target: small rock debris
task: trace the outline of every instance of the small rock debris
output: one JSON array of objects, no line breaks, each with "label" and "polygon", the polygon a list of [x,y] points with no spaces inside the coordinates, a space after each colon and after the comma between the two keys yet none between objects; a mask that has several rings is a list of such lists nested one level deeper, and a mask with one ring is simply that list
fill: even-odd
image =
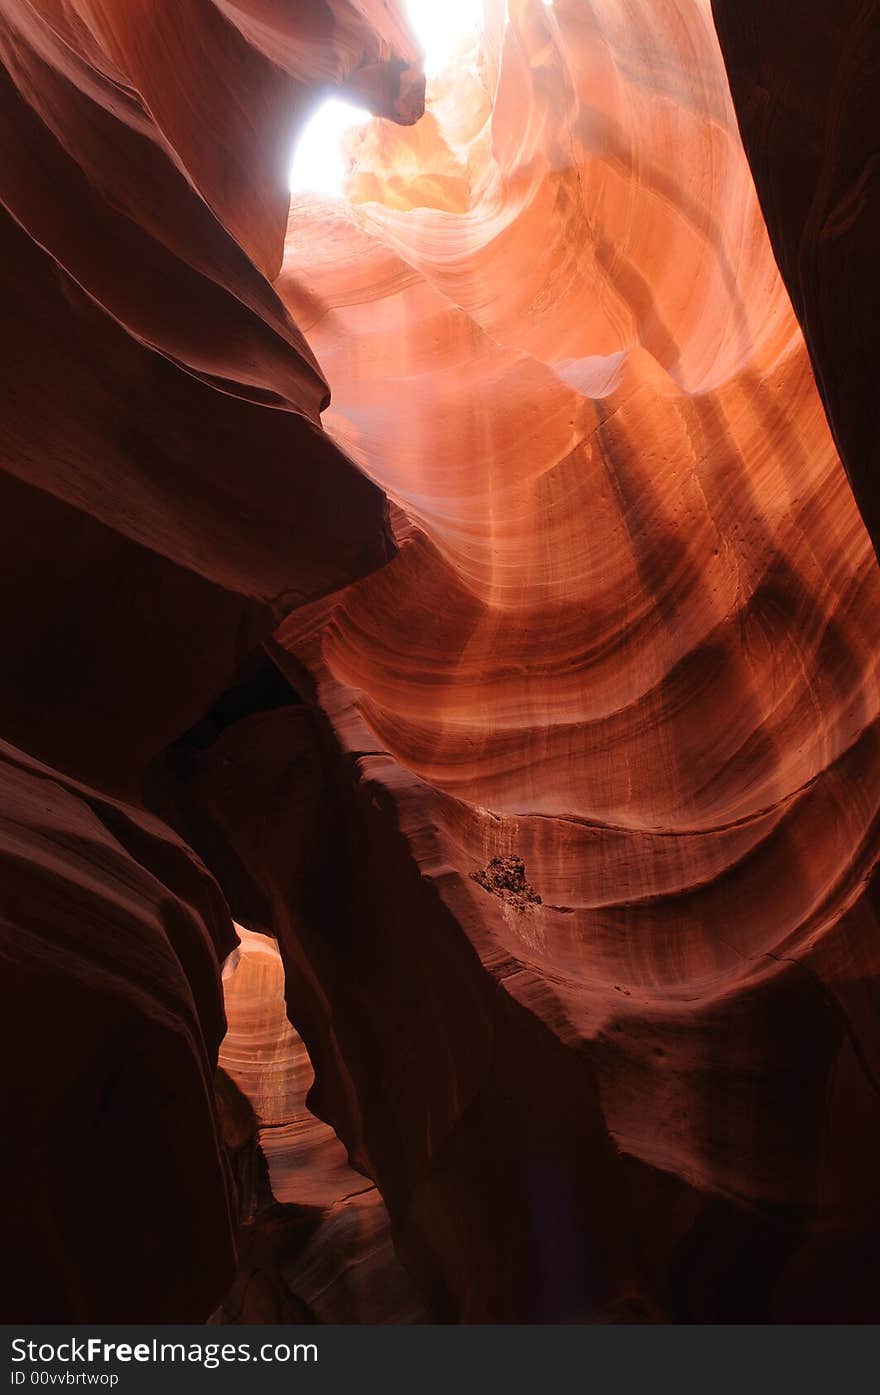
[{"label": "small rock debris", "polygon": [[542,898],[534,890],[527,880],[524,862],[520,857],[512,856],[493,856],[486,868],[471,873],[471,879],[490,893],[497,896],[519,911],[524,912],[533,906],[542,904]]}]

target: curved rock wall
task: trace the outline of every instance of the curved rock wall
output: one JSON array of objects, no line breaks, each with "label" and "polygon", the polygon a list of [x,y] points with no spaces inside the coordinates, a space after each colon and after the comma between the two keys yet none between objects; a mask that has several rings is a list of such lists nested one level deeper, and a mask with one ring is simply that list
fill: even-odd
[{"label": "curved rock wall", "polygon": [[218,963],[237,943],[226,905],[215,883],[192,852],[163,824],[140,811],[89,790],[2,743],[0,748],[3,1004],[0,1039],[4,1063],[4,1143],[0,1173],[4,1191],[2,1310],[7,1321],[197,1322],[204,1319],[233,1277],[235,1208],[214,1110],[212,1067],[225,1029]]},{"label": "curved rock wall", "polygon": [[[363,1152],[424,1267],[441,1275],[451,1310],[471,1320],[641,1312],[683,1320],[816,1320],[877,1311],[864,1237],[875,1234],[879,1135],[876,1016],[877,666],[880,578],[822,411],[803,341],[775,263],[740,142],[708,3],[518,3],[488,59],[462,60],[429,98],[429,127],[366,129],[349,206],[295,201],[279,290],[313,344],[334,391],[326,426],[402,509],[400,556],[327,608],[290,618],[276,637],[302,690],[310,673],[353,809],[348,851],[367,928],[352,930],[356,985],[324,942],[306,947],[330,1015],[308,1043],[341,1137]],[[391,1040],[373,1029],[377,1015],[397,1023]],[[498,1279],[497,1254],[506,1253],[509,1287]],[[505,1180],[492,1169],[499,1137]]]},{"label": "curved rock wall", "polygon": [[791,9],[713,0],[713,11],[742,134],[774,250],[810,350],[819,386],[856,499],[876,547],[880,530],[880,492],[877,485],[878,389],[876,326],[880,312],[880,279],[877,268],[877,238],[880,227],[880,182],[877,153],[880,125],[876,95],[880,66],[880,31],[876,6],[851,0],[831,8],[815,0]]},{"label": "curved rock wall", "polygon": [[[5,134],[0,162],[4,358],[12,368],[3,398],[2,475],[7,577],[3,616],[14,661],[0,692],[6,734],[46,759],[129,793],[142,763],[195,721],[276,616],[384,562],[392,553],[381,497],[321,432],[319,414],[328,392],[312,353],[266,279],[280,263],[288,201],[287,175],[293,131],[322,87],[368,68],[376,91],[361,94],[382,112],[417,115],[419,89],[408,63],[413,54],[386,7],[356,8],[341,0],[311,5],[299,21],[278,6],[91,3],[5,3],[0,8],[0,88]],[[54,707],[51,731],[38,711],[48,690]],[[41,536],[54,557],[51,577],[35,540]]]},{"label": "curved rock wall", "polygon": [[17,748],[3,777],[4,1045],[12,1105],[4,1163],[5,1194],[16,1201],[3,1233],[4,1313],[9,1321],[199,1321],[216,1307],[233,1276],[235,1213],[212,1096],[213,1065],[224,1027],[218,965],[236,941],[217,883],[170,829],[141,813],[145,765],[202,718],[286,612],[379,566],[393,553],[384,497],[324,434],[319,421],[328,388],[310,349],[269,283],[280,265],[289,199],[287,173],[295,129],[325,88],[353,84],[360,99],[394,120],[415,120],[422,106],[417,54],[394,5],[329,0],[294,6],[263,1],[2,0],[0,4],[0,224],[4,367],[0,422],[0,527],[4,664],[0,687],[0,732]]},{"label": "curved rock wall", "polygon": [[[3,1246],[14,1320],[197,1320],[215,1310],[239,1268],[215,1320],[784,1322],[876,1320],[880,1069],[877,1002],[880,575],[825,417],[774,249],[803,322],[834,427],[869,528],[870,374],[846,348],[828,273],[857,285],[870,221],[871,164],[827,144],[867,84],[840,99],[839,74],[862,68],[855,11],[829,21],[832,83],[806,60],[817,31],[812,10],[790,50],[778,17],[744,30],[715,2],[742,126],[773,237],[771,248],[735,117],[708,0],[486,0],[485,44],[436,81],[423,120],[416,53],[395,9],[373,0],[124,0],[0,0],[1,193],[7,373],[0,420],[5,664],[0,694],[5,836],[8,976],[14,996],[3,1059],[17,1062],[6,1192],[20,1204]],[[295,198],[284,235],[291,133],[327,85],[345,89],[386,117],[353,139],[349,202]],[[235,970],[219,1112],[210,1093],[223,1024],[219,965],[236,940],[218,885],[185,843],[141,807],[146,791],[204,857],[241,923],[277,935],[294,1035],[279,1018],[279,974]],[[308,1105],[336,1134],[304,1113],[305,1049],[316,1070]],[[802,111],[805,152],[777,182],[794,138]],[[760,124],[765,91],[786,119]]]}]

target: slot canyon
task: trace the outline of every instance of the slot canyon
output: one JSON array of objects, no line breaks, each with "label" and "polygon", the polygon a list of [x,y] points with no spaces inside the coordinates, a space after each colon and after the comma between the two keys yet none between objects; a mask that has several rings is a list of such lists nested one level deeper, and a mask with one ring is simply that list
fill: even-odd
[{"label": "slot canyon", "polygon": [[[2,791],[3,1318],[14,1323],[604,1324],[871,1323],[880,1320],[880,617],[878,430],[880,14],[872,0],[781,7],[753,0],[487,0],[448,63],[430,72],[402,0],[0,0],[2,314],[0,787]],[[290,187],[291,152],[328,96],[370,112],[345,138],[342,194]]]}]

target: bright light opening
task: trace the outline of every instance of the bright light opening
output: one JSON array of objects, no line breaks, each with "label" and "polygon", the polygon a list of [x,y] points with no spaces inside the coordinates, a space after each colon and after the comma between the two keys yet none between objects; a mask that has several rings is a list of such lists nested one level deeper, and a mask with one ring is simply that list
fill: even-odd
[{"label": "bright light opening", "polygon": [[425,54],[425,72],[430,77],[441,71],[465,40],[475,38],[482,27],[483,13],[482,0],[407,0],[407,15],[410,25]]},{"label": "bright light opening", "polygon": [[[290,173],[290,186],[293,193],[314,192],[332,196],[341,196],[346,174],[346,162],[343,152],[343,139],[347,132],[368,122],[372,117],[366,110],[337,98],[331,98],[321,105],[305,127],[295,150]],[[411,28],[425,53],[425,72],[429,77],[439,72],[448,64],[456,49],[469,39],[475,38],[482,25],[483,0],[407,0],[406,10]]]},{"label": "bright light opening", "polygon": [[365,124],[372,119],[370,111],[332,97],[321,105],[307,124],[296,147],[290,173],[290,185],[293,193],[313,192],[335,195],[341,194],[346,172],[346,164],[343,154],[343,137],[347,131]]}]

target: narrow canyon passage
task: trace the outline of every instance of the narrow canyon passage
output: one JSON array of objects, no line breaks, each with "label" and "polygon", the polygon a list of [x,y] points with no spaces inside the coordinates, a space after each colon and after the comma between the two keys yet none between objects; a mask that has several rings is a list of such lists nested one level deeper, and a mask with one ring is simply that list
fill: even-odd
[{"label": "narrow canyon passage", "polygon": [[218,1093],[225,1135],[235,1161],[244,1227],[240,1237],[239,1275],[215,1320],[239,1323],[277,1321],[406,1323],[424,1318],[415,1290],[395,1258],[386,1210],[374,1185],[349,1167],[345,1152],[332,1130],[309,1112],[306,1101],[313,1075],[303,1042],[287,1020],[284,998],[284,971],[275,941],[236,926],[241,946],[224,967],[224,996],[228,1027],[219,1055]]},{"label": "narrow canyon passage", "polygon": [[[0,415],[5,654],[0,690],[6,1061],[15,1061],[3,1191],[22,1203],[6,1224],[7,1320],[367,1323],[821,1323],[877,1320],[880,1223],[880,882],[880,594],[873,478],[873,282],[847,302],[860,357],[847,395],[848,349],[820,269],[858,258],[877,230],[869,119],[851,161],[830,138],[861,110],[864,86],[827,77],[850,72],[857,14],[786,40],[782,20],[742,25],[723,0],[486,0],[439,58],[425,62],[403,6],[372,0],[195,0],[0,0],[0,185],[8,373]],[[327,96],[359,109],[339,148],[290,156]]]}]

